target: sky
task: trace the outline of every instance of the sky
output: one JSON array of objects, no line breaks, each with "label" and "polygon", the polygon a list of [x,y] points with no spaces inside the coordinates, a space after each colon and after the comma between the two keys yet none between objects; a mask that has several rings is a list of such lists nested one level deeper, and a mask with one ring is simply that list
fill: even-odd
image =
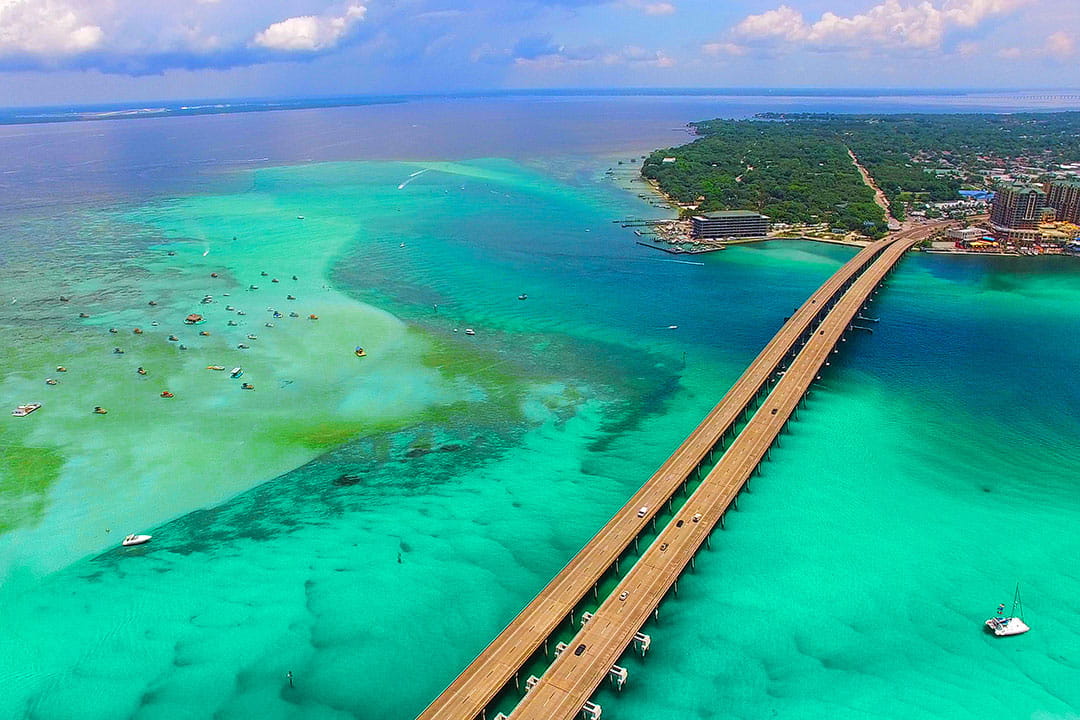
[{"label": "sky", "polygon": [[727,88],[751,87],[926,88],[1074,88],[1080,85],[1080,0],[34,0],[0,0],[0,106],[236,97],[311,97],[360,94],[433,93],[493,89],[662,87]]}]

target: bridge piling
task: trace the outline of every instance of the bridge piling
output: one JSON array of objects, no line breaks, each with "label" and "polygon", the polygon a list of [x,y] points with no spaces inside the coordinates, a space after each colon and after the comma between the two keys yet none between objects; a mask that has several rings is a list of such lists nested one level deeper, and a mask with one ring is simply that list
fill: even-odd
[{"label": "bridge piling", "polygon": [[[581,629],[570,647],[587,644],[588,652],[578,659],[565,652],[541,677],[524,684],[531,689],[514,713],[519,719],[570,720],[581,711],[595,687],[591,679],[581,682],[582,667],[596,670],[596,681],[601,683],[634,633],[650,615],[646,602],[656,603],[651,613],[659,622],[659,604],[664,585],[653,584],[658,595],[642,594],[647,582],[663,581],[677,595],[677,583],[686,565],[696,572],[696,554],[701,543],[711,550],[711,526],[702,534],[687,534],[691,515],[700,510],[726,530],[726,510],[737,509],[741,490],[750,490],[753,473],[763,474],[762,461],[771,458],[772,440],[781,448],[780,435],[790,418],[798,419],[798,405],[804,402],[806,386],[820,375],[813,370],[838,350],[838,335],[850,331],[848,313],[865,303],[876,281],[919,236],[915,231],[867,247],[824,284],[789,320],[733,388],[654,476],[513,622],[481,654],[421,716],[420,720],[461,720],[485,713],[494,696],[510,680],[521,686],[517,670],[528,666],[529,656],[542,644],[546,657],[568,609],[572,627],[576,608],[585,603],[590,585],[597,600],[599,579],[613,566],[622,579],[613,594],[629,589],[627,601],[602,603],[593,622]],[[640,560],[623,576],[620,558],[631,542],[639,553],[642,525],[637,513],[643,505],[653,509],[650,526],[657,531],[656,511],[680,490],[689,495],[689,477],[701,480],[688,502],[659,536],[664,542],[646,548]],[[771,419],[758,403],[763,395],[786,407],[787,417]],[[721,456],[719,462],[703,469],[703,459]],[[634,637],[634,645],[644,653],[645,646]],[[686,521],[685,529],[673,530],[679,521]],[[850,294],[841,299],[841,290],[851,289]]]}]

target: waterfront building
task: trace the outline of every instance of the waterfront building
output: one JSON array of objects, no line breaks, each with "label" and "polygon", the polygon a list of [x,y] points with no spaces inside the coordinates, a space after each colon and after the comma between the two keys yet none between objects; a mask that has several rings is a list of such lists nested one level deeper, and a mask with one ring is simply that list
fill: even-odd
[{"label": "waterfront building", "polygon": [[989,230],[979,227],[970,227],[966,228],[955,228],[946,232],[946,237],[960,242],[970,242],[982,239],[991,234]]},{"label": "waterfront building", "polygon": [[1080,225],[1080,182],[1074,181],[1056,181],[1049,183],[1045,186],[1046,198],[1046,205],[1055,210],[1055,219],[1060,222],[1067,222]]},{"label": "waterfront building", "polygon": [[1046,193],[1039,188],[1022,186],[1008,186],[996,193],[991,206],[990,223],[995,236],[1003,240],[1023,242],[1036,242],[1039,238],[1038,224],[1044,219],[1047,208]]},{"label": "waterfront building", "polygon": [[761,237],[767,235],[769,228],[769,218],[756,212],[743,210],[712,212],[692,217],[692,236],[699,239],[706,238]]}]

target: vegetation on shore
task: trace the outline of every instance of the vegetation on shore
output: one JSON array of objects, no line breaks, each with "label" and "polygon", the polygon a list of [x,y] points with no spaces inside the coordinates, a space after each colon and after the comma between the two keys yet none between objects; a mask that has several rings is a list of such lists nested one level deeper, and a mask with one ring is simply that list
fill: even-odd
[{"label": "vegetation on shore", "polygon": [[641,172],[682,205],[699,201],[698,212],[729,209],[752,209],[770,216],[774,221],[793,223],[827,222],[832,226],[876,236],[884,230],[883,216],[846,153],[850,148],[888,198],[894,215],[902,220],[905,204],[913,202],[943,202],[957,200],[960,188],[993,188],[1000,177],[1037,181],[1050,179],[1049,170],[1080,159],[1080,112],[1059,113],[916,115],[859,115],[763,113],[750,120],[712,120],[691,124],[701,137],[688,145],[656,151],[646,159]]},{"label": "vegetation on shore", "polygon": [[681,147],[656,151],[645,159],[641,175],[657,182],[662,191],[682,204],[697,204],[697,212],[734,209],[749,209],[768,215],[774,222],[791,223],[827,222],[832,226],[878,236],[887,230],[883,211],[874,201],[873,191],[867,187],[840,140],[832,137],[824,142],[814,126],[783,122],[739,121],[716,120],[693,125],[702,138]]}]

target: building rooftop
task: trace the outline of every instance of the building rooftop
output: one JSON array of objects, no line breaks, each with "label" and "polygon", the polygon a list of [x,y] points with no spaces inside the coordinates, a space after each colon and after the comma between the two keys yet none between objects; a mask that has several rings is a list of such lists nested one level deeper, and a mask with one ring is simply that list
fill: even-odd
[{"label": "building rooftop", "polygon": [[700,217],[710,219],[739,218],[752,218],[766,217],[757,212],[746,210],[729,210],[725,211],[715,211],[706,213]]}]

